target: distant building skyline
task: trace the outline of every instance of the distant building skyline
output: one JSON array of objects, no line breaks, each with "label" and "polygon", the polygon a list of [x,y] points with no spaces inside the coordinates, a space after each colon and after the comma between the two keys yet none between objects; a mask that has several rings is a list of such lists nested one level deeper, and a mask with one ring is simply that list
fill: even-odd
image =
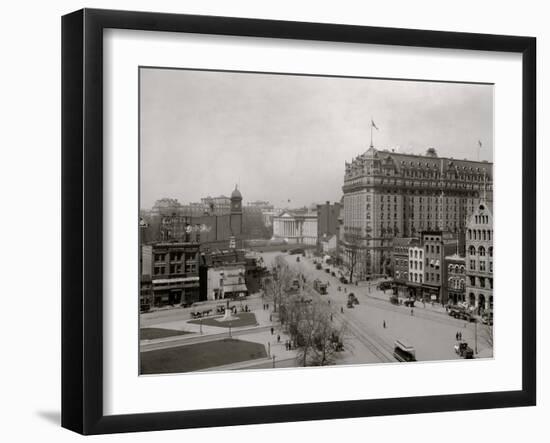
[{"label": "distant building skyline", "polygon": [[180,203],[197,202],[207,196],[224,195],[237,184],[247,202],[267,200],[276,208],[307,206],[327,201],[336,202],[341,200],[345,164],[370,147],[371,118],[377,124],[373,136],[376,149],[423,155],[428,148],[435,148],[440,157],[493,161],[493,86],[489,85],[323,77],[157,69],[142,68],[140,79],[140,154],[141,162],[140,204],[142,209],[151,208],[156,200],[166,197],[177,198]]}]

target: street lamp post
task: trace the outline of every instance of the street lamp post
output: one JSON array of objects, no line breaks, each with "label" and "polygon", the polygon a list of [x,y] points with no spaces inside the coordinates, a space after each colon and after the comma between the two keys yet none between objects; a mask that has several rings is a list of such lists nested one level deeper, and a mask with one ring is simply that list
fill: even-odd
[{"label": "street lamp post", "polygon": [[231,320],[229,323],[229,338],[233,337],[232,336],[231,331]]},{"label": "street lamp post", "polygon": [[273,362],[272,367],[275,368],[275,360],[276,356],[274,355],[272,356],[272,360]]},{"label": "street lamp post", "polygon": [[202,316],[200,319],[200,332],[201,336],[203,334],[202,323]]}]

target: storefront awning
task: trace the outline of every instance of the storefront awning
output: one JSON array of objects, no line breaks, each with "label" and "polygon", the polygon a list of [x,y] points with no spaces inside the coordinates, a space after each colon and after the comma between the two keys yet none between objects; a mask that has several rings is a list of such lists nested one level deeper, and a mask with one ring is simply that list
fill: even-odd
[{"label": "storefront awning", "polygon": [[165,284],[193,282],[199,282],[199,277],[178,277],[180,278],[165,279],[161,279],[153,280],[153,284]]},{"label": "storefront awning", "polygon": [[224,293],[244,292],[247,292],[248,290],[245,284],[236,284],[238,285],[234,285],[224,286]]}]

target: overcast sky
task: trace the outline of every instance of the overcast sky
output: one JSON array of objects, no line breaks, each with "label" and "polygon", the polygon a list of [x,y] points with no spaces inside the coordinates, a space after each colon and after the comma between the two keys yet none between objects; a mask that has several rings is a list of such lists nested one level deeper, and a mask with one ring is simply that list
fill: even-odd
[{"label": "overcast sky", "polygon": [[377,149],[396,148],[401,152],[420,154],[434,146],[440,156],[477,160],[479,139],[483,145],[479,153],[480,160],[493,161],[493,86],[481,85],[343,78],[155,69],[141,69],[141,98],[141,208],[150,208],[157,199],[164,197],[176,198],[183,203],[198,201],[205,196],[229,195],[238,182],[244,201],[268,200],[278,207],[308,205],[314,202],[337,201],[341,198],[345,163],[369,148],[370,141],[370,121],[372,117],[380,131],[374,131],[374,144]]}]

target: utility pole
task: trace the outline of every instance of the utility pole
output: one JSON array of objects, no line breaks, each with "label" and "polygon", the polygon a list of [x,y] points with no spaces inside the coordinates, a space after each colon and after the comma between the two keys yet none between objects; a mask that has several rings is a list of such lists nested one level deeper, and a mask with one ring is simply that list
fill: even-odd
[{"label": "utility pole", "polygon": [[476,318],[474,323],[475,329],[475,352],[476,356],[478,354],[477,339],[477,320]]}]

